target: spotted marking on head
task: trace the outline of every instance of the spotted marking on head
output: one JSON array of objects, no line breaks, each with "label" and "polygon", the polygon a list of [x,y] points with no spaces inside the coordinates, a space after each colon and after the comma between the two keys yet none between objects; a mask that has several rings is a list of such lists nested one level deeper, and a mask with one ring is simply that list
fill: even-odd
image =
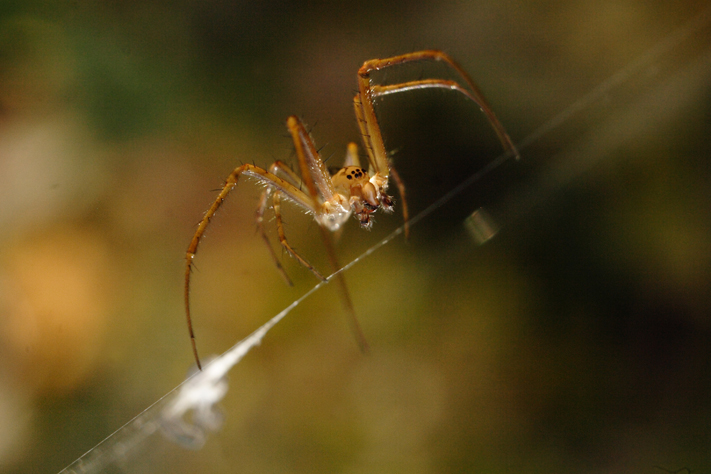
[{"label": "spotted marking on head", "polygon": [[362,177],[367,177],[367,172],[365,169],[361,168],[355,168],[351,170],[345,175],[348,180],[359,179],[364,178]]}]

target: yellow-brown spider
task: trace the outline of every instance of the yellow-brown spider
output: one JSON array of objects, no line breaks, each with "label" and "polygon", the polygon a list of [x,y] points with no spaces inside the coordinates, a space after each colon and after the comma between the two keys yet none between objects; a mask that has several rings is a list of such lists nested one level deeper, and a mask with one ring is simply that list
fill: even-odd
[{"label": "yellow-brown spider", "polygon": [[[187,250],[184,293],[187,322],[196,364],[201,368],[191,320],[189,294],[192,264],[202,237],[210,221],[242,175],[255,178],[265,185],[256,215],[258,228],[266,242],[280,272],[287,282],[291,284],[267,238],[262,222],[264,213],[271,197],[279,239],[282,246],[288,253],[322,280],[326,280],[315,268],[290,247],[285,235],[281,215],[281,198],[285,197],[313,216],[322,232],[329,256],[335,271],[338,267],[331,241],[325,229],[335,232],[354,214],[363,228],[371,228],[371,214],[381,209],[387,213],[393,210],[393,200],[387,193],[390,175],[394,179],[399,191],[405,224],[405,234],[408,234],[408,214],[405,198],[405,188],[388,157],[374,108],[375,99],[386,95],[421,89],[439,88],[458,92],[475,102],[487,117],[506,151],[518,157],[516,148],[478,88],[463,69],[447,55],[441,51],[428,50],[387,58],[366,61],[358,71],[359,90],[354,99],[355,113],[368,160],[368,169],[361,167],[356,143],[349,143],[343,168],[333,175],[329,173],[302,122],[295,116],[288,117],[287,126],[292,138],[300,170],[300,177],[281,162],[277,161],[266,170],[251,164],[241,165],[231,172],[217,197],[200,222]],[[389,67],[422,60],[442,61],[456,71],[463,80],[463,85],[455,81],[440,79],[422,79],[389,85],[372,84],[371,73]],[[367,345],[355,317],[342,274],[338,273],[346,304],[351,315],[351,323],[361,348]]]}]

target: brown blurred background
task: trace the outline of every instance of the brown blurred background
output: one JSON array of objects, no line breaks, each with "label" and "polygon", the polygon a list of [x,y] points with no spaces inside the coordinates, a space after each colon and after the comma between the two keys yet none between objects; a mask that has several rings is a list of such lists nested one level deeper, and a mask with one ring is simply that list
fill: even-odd
[{"label": "brown blurred background", "polygon": [[[304,302],[231,372],[231,389],[222,404],[227,421],[200,452],[186,451],[166,443],[139,451],[113,472],[572,472],[651,473],[688,467],[695,472],[711,472],[711,167],[711,29],[708,12],[694,27],[683,28],[707,6],[702,1],[638,2],[621,0],[552,2],[436,1],[353,2],[211,1],[3,1],[0,14],[0,472],[57,472],[182,381],[192,361],[182,305],[183,255],[197,223],[229,171],[244,161],[266,166],[277,159],[296,164],[283,122],[291,113],[304,117],[330,166],[340,164],[347,141],[360,140],[352,110],[356,71],[364,60],[428,48],[445,49],[473,76],[517,143],[620,71],[625,71],[603,93],[522,149],[523,160],[498,167],[413,227],[411,240],[396,239],[345,274],[372,353],[362,356],[348,330],[336,288],[326,287]],[[297,285],[285,287],[255,231],[253,216],[260,188],[245,180],[215,220],[197,258],[192,297],[195,329],[203,356],[223,352],[316,283],[315,277],[284,256],[284,264]],[[405,183],[414,215],[500,154],[500,146],[476,108],[454,94],[432,91],[399,95],[379,105],[385,140]],[[362,232],[352,220],[338,244],[341,263],[350,261],[402,223],[400,213],[379,216],[372,232]],[[324,272],[329,267],[313,220],[289,207],[285,217],[292,244]],[[467,232],[463,219],[483,206],[502,230],[482,247]],[[436,65],[422,64],[380,76],[387,82],[452,74]],[[681,28],[688,35],[655,50]]]}]

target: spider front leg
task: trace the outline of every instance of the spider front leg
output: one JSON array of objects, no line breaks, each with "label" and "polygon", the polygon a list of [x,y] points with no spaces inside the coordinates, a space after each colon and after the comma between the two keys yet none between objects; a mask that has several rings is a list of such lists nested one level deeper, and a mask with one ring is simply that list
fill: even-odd
[{"label": "spider front leg", "polygon": [[194,356],[197,366],[201,370],[200,362],[192,323],[190,307],[190,279],[192,271],[193,262],[202,238],[211,220],[222,205],[229,194],[236,186],[242,174],[255,178],[271,187],[277,192],[281,192],[288,196],[296,204],[306,211],[312,213],[317,212],[313,199],[291,183],[263,169],[251,164],[245,164],[236,168],[230,173],[217,197],[200,222],[186,252],[186,265],[184,285],[184,298],[186,314],[186,318]]},{"label": "spider front leg", "polygon": [[[401,196],[405,226],[405,235],[409,235],[408,214],[405,198],[405,186],[390,162],[374,107],[376,98],[390,94],[422,89],[437,88],[455,91],[464,95],[478,105],[489,121],[506,151],[518,159],[519,155],[515,146],[479,89],[463,68],[447,55],[440,51],[426,50],[383,59],[377,59],[366,61],[358,72],[359,93],[354,97],[354,108],[363,141],[371,167],[382,176],[388,178],[392,174]],[[464,81],[465,87],[452,80],[436,79],[417,80],[391,85],[372,85],[371,72],[407,63],[424,60],[440,61],[445,63],[459,74]]]},{"label": "spider front leg", "polygon": [[[377,120],[373,124],[369,123],[366,117],[366,108],[362,102],[360,93],[354,97],[354,108],[356,117],[369,161],[370,169],[387,179],[391,173],[400,194],[401,207],[403,216],[405,239],[409,238],[409,212],[407,204],[405,186],[399,175],[387,156]],[[387,202],[385,209],[392,209],[392,202],[389,196],[385,196]],[[352,153],[349,146],[349,155]]]},{"label": "spider front leg", "polygon": [[[374,100],[377,96],[417,89],[432,88],[440,88],[454,90],[463,94],[478,105],[489,121],[494,129],[505,150],[519,159],[519,153],[515,146],[478,87],[462,67],[444,52],[433,50],[425,50],[382,59],[367,60],[358,71],[358,78],[360,94],[362,98],[363,115],[366,122],[366,128],[373,152],[380,166],[384,166],[386,158],[384,145],[374,109]],[[370,76],[372,72],[403,64],[424,60],[441,61],[456,71],[466,84],[466,88],[454,81],[435,79],[420,80],[385,86],[372,85]]]}]

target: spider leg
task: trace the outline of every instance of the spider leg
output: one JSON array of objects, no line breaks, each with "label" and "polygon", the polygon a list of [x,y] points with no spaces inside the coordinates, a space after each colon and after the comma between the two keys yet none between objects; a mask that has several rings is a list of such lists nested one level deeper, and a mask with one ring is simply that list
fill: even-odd
[{"label": "spider leg", "polygon": [[290,116],[287,120],[287,127],[292,136],[300,168],[302,181],[305,183],[312,199],[314,208],[318,207],[319,196],[324,202],[332,199],[335,194],[335,190],[331,181],[329,172],[324,162],[321,160],[312,140],[302,122],[295,116]]},{"label": "spider leg", "polygon": [[[257,230],[261,235],[275,264],[277,269],[288,286],[293,286],[293,283],[287,274],[273,248],[266,233],[263,223],[263,217],[273,190],[273,187],[267,187],[262,193],[260,198],[258,207],[255,216]],[[269,172],[277,176],[282,177],[298,188],[301,179],[285,164],[278,160],[269,167]]]},{"label": "spider leg", "polygon": [[[440,51],[428,50],[381,59],[374,59],[365,62],[358,72],[359,93],[354,97],[354,106],[356,116],[371,167],[386,178],[392,173],[401,195],[405,225],[405,234],[409,236],[408,216],[406,201],[404,197],[404,185],[389,161],[374,107],[375,98],[390,94],[428,88],[440,88],[457,91],[476,103],[489,120],[505,150],[517,158],[520,156],[515,146],[479,89],[463,68],[446,54]],[[463,78],[467,88],[454,81],[438,79],[419,80],[390,85],[373,85],[370,77],[371,73],[385,68],[422,60],[444,61]]]},{"label": "spider leg", "polygon": [[267,188],[262,192],[257,210],[255,213],[255,217],[257,230],[261,235],[274,262],[278,270],[285,282],[288,286],[293,286],[293,283],[280,262],[270,242],[263,225],[263,217],[269,197],[272,192],[272,188]]},{"label": "spider leg", "polygon": [[300,187],[301,180],[297,174],[287,165],[283,161],[277,160],[269,167],[269,172],[277,176],[279,176],[290,182],[293,186]]},{"label": "spider leg", "polygon": [[192,322],[190,308],[190,279],[193,261],[202,238],[212,218],[222,205],[229,194],[236,185],[242,174],[253,177],[283,193],[298,205],[308,212],[316,213],[313,203],[313,199],[295,186],[287,181],[263,169],[251,164],[245,164],[234,169],[227,178],[225,184],[199,224],[186,252],[186,265],[184,287],[184,298],[186,313],[186,318],[194,356],[198,367],[201,371],[201,366],[198,354]]},{"label": "spider leg", "polygon": [[[341,291],[341,296],[344,308],[347,313],[350,328],[362,353],[368,353],[369,349],[369,345],[360,325],[351,299],[346,280],[342,272],[339,272],[335,275]],[[338,271],[340,268],[336,255],[331,236],[324,227],[319,226],[324,244],[327,250],[328,255],[334,271]]]},{"label": "spider leg", "polygon": [[[336,193],[332,183],[330,174],[320,157],[313,143],[302,122],[296,116],[290,116],[287,121],[287,126],[292,136],[302,175],[302,179],[309,191],[314,202],[314,207],[317,207],[319,197],[325,201],[331,200]],[[332,267],[336,275],[341,292],[342,302],[347,313],[351,329],[362,352],[368,352],[368,344],[358,321],[343,272],[338,272],[340,268],[336,255],[331,236],[323,225],[319,225],[325,247]],[[349,152],[357,158],[357,150],[349,146]]]},{"label": "spider leg", "polygon": [[275,215],[279,239],[282,246],[289,254],[305,267],[311,271],[318,278],[323,281],[327,281],[327,279],[323,276],[308,262],[297,253],[290,245],[287,240],[284,230],[281,213],[281,196],[280,192],[275,192],[273,195],[273,207]]},{"label": "spider leg", "polygon": [[[394,179],[400,195],[403,217],[405,238],[409,238],[409,215],[405,192],[405,186],[399,175],[388,158],[385,149],[377,119],[373,118],[376,122],[372,125],[368,121],[365,108],[359,92],[354,98],[354,109],[361,133],[371,169],[387,178],[392,173]],[[381,155],[384,156],[384,161],[385,165],[382,164]],[[370,131],[375,129],[375,133]]]},{"label": "spider leg", "polygon": [[506,132],[504,128],[482,96],[472,92],[464,88],[455,81],[435,79],[427,79],[425,80],[411,81],[399,84],[383,86],[379,85],[375,85],[371,86],[372,92],[372,97],[378,97],[394,93],[430,88],[439,88],[447,90],[452,90],[461,93],[478,105],[489,121],[494,129],[505,151],[509,152],[518,159],[520,156],[515,146]]},{"label": "spider leg", "polygon": [[[382,176],[387,177],[389,172],[387,156],[379,127],[375,118],[375,131],[371,132],[361,96],[359,92],[354,98],[354,108],[357,121],[361,134],[364,146],[366,150],[370,168],[375,172],[386,173]],[[378,138],[382,146],[378,147]],[[384,160],[380,160],[381,155],[384,156]]]},{"label": "spider leg", "polygon": [[401,178],[395,167],[390,164],[390,171],[397,187],[400,197],[404,223],[404,230],[405,238],[408,239],[409,237],[409,213],[407,205],[406,196],[406,191],[404,183]]},{"label": "spider leg", "polygon": [[[518,158],[519,154],[516,148],[478,87],[462,67],[445,53],[433,50],[426,50],[392,57],[384,59],[377,59],[366,61],[358,72],[358,79],[363,119],[365,120],[374,160],[382,167],[386,162],[385,150],[373,106],[375,97],[389,93],[400,92],[421,88],[436,87],[451,89],[463,93],[477,104],[485,114],[495,130],[505,149]],[[421,60],[429,60],[445,62],[461,76],[470,90],[468,91],[454,81],[436,80],[426,80],[414,81],[388,86],[375,86],[371,84],[370,74],[385,68]]]}]

